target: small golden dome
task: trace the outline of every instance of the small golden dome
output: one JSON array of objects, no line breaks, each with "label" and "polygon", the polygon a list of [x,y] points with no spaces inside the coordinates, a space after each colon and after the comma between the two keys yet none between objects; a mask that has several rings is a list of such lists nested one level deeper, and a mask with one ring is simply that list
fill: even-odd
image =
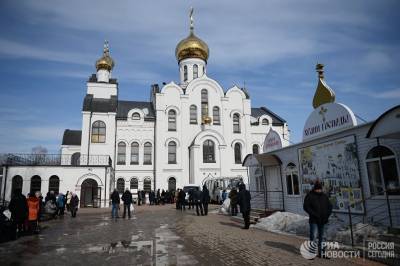
[{"label": "small golden dome", "polygon": [[211,124],[212,122],[212,118],[208,116],[204,117],[203,118],[203,122],[202,120],[203,124]]},{"label": "small golden dome", "polygon": [[194,34],[193,17],[193,7],[190,12],[190,32],[189,36],[179,42],[176,48],[175,52],[176,58],[179,62],[184,59],[189,58],[199,58],[207,62],[209,55],[209,50],[208,45]]},{"label": "small golden dome", "polygon": [[103,52],[103,56],[99,59],[97,60],[95,65],[97,70],[104,69],[110,71],[112,70],[114,66],[114,62],[110,55],[109,50],[109,46],[108,41],[105,41]]},{"label": "small golden dome", "polygon": [[322,64],[317,64],[316,69],[318,73],[319,79],[316,91],[314,95],[313,102],[313,106],[315,109],[323,104],[335,102],[335,94],[333,90],[328,86],[324,80],[324,73],[323,69],[324,65]]}]

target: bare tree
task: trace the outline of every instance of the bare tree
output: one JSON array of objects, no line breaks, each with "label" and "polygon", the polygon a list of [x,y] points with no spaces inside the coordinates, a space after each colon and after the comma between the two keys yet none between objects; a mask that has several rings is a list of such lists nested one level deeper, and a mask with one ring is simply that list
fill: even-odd
[{"label": "bare tree", "polygon": [[40,145],[38,146],[33,147],[31,151],[33,153],[31,154],[40,155],[44,155],[48,153],[48,152],[47,148],[44,147]]}]

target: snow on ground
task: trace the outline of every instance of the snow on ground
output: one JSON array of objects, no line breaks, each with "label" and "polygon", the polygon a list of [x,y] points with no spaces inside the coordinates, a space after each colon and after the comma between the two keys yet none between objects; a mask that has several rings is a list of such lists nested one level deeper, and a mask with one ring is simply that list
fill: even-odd
[{"label": "snow on ground", "polygon": [[[269,217],[261,218],[258,223],[252,226],[253,228],[280,233],[288,233],[309,237],[309,227],[308,216],[305,216],[288,212],[276,212]],[[343,244],[351,244],[351,232],[348,223],[333,216],[330,219],[325,229],[325,238],[329,241],[336,241]],[[353,225],[354,241],[359,243],[362,242],[363,238],[374,238],[379,234],[384,233],[384,229],[367,224],[359,223]]]},{"label": "snow on ground", "polygon": [[219,209],[219,214],[223,214],[228,215],[230,214],[230,200],[229,198],[225,200]]}]

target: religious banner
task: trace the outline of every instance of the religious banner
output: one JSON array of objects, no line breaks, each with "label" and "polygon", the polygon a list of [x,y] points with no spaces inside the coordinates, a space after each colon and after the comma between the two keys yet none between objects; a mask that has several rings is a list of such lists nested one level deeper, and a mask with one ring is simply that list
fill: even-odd
[{"label": "religious banner", "polygon": [[327,103],[320,106],[313,111],[309,116],[305,124],[303,131],[303,141],[306,141],[315,138],[327,135],[337,131],[346,129],[357,125],[357,121],[354,114],[350,108],[343,104],[337,103]]},{"label": "religious banner", "polygon": [[354,204],[362,199],[362,192],[360,176],[359,177],[357,150],[354,136],[349,136],[343,138],[303,148],[298,150],[300,166],[300,174],[302,178],[302,187],[303,195],[305,195],[312,189],[313,185],[317,179],[321,182],[325,193],[327,193],[333,206],[333,211],[344,212],[348,212],[348,206],[350,206],[352,212],[359,213],[364,213],[363,203]]},{"label": "religious banner", "polygon": [[265,138],[263,146],[263,152],[265,153],[282,148],[282,142],[279,133],[272,129],[272,127],[271,127]]}]

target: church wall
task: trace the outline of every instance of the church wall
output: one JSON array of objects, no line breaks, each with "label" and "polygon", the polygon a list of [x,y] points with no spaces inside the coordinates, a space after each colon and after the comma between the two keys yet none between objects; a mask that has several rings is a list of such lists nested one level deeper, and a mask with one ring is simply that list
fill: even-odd
[{"label": "church wall", "polygon": [[111,171],[109,167],[81,167],[77,166],[71,167],[37,166],[12,166],[7,168],[7,172],[6,191],[5,196],[6,200],[10,200],[11,195],[12,183],[13,177],[18,175],[22,177],[23,181],[22,193],[25,195],[29,194],[30,188],[31,178],[36,175],[40,176],[41,180],[41,192],[44,198],[49,190],[49,178],[54,175],[58,177],[60,181],[59,191],[64,194],[68,191],[75,192],[80,199],[81,195],[81,185],[83,181],[89,178],[94,179],[101,188],[101,193],[102,207],[108,207]]}]

